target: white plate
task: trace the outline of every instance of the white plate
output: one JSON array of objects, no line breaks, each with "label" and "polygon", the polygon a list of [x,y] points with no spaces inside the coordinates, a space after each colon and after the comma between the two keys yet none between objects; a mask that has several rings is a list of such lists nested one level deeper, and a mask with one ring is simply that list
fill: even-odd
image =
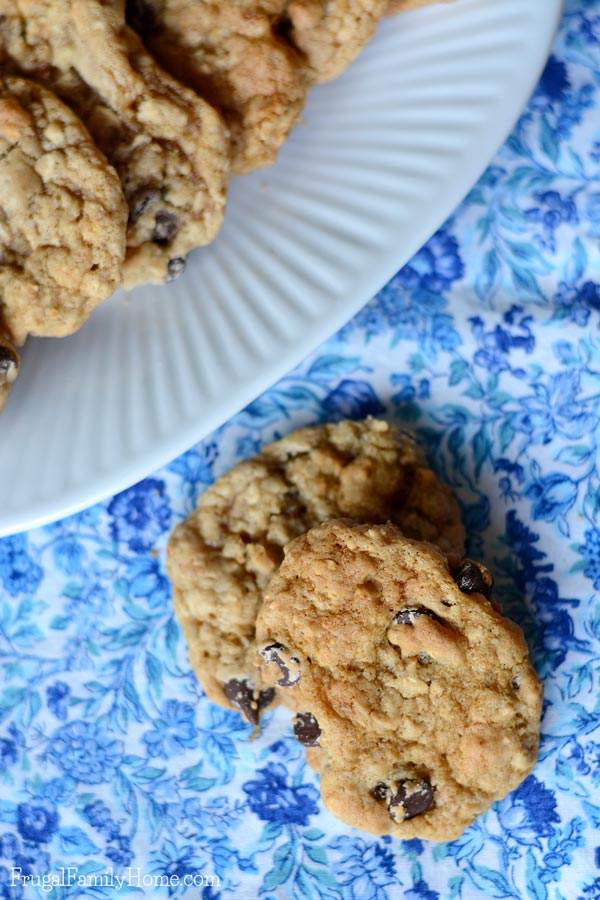
[{"label": "white plate", "polygon": [[273,167],[232,182],[226,223],[216,243],[191,257],[185,275],[172,285],[115,295],[76,336],[60,341],[33,341],[26,347],[23,371],[1,421],[3,438],[0,448],[0,535],[32,527],[73,512],[135,482],[193,444],[261,392],[346,321],[421,246],[460,201],[505,138],[539,78],[559,18],[561,0],[457,0],[452,4],[424,9],[384,22],[375,40],[341,80],[313,90],[304,117]]}]

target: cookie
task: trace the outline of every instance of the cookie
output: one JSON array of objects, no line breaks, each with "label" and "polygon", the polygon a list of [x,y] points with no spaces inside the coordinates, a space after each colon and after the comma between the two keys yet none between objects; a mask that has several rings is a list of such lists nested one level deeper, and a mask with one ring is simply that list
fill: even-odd
[{"label": "cookie", "polygon": [[380,19],[386,12],[389,0],[289,0],[285,14],[289,22],[288,30],[291,42],[304,54],[311,82],[326,82],[342,74],[373,36]]},{"label": "cookie", "polygon": [[[440,0],[395,0],[390,0],[385,14],[391,15],[395,15],[426,6],[432,5]],[[442,0],[440,2],[448,2],[448,0]]]},{"label": "cookie", "polygon": [[276,34],[275,23],[285,4],[282,0],[198,0],[194,3],[184,0],[127,0],[128,22],[137,30],[160,63],[185,84],[195,89],[223,112],[231,133],[232,168],[238,174],[275,162],[278,150],[299,118],[303,109],[307,86],[305,69],[297,53]]},{"label": "cookie", "polygon": [[[425,465],[422,454],[410,436],[395,431],[388,423],[370,418],[361,422],[348,421],[301,429],[264,448],[259,455],[234,467],[203,494],[194,513],[175,529],[168,546],[168,568],[173,587],[175,610],[187,640],[191,663],[208,696],[217,703],[258,714],[253,680],[254,662],[253,642],[256,617],[265,587],[282,558],[284,545],[316,524],[333,517],[348,516],[363,521],[394,521],[412,536],[439,542],[446,550],[463,555],[464,535],[458,504],[452,494]],[[245,702],[240,702],[242,683],[245,687]]]},{"label": "cookie", "polygon": [[124,284],[128,289],[142,283],[170,281],[184,270],[187,252],[212,240],[222,224],[229,163],[227,134],[220,116],[210,105],[161,69],[146,51],[137,36],[125,26],[123,4],[118,0],[0,0],[0,65],[31,75],[48,85],[76,111],[119,174],[129,208]]},{"label": "cookie", "polygon": [[537,755],[542,690],[528,659],[528,651],[519,627],[501,616],[488,597],[492,581],[486,569],[468,560],[454,566],[434,545],[409,540],[393,525],[356,525],[340,519],[316,527],[287,545],[283,562],[268,585],[255,627],[262,689],[277,688],[280,700],[297,714],[294,724],[296,736],[309,747],[321,774],[321,792],[325,805],[344,822],[372,833],[443,841],[457,838],[476,817],[518,785],[532,771]]},{"label": "cookie", "polygon": [[[0,315],[14,344],[21,345],[28,335],[61,337],[75,332],[99,303],[111,295],[121,279],[125,248],[126,206],[117,175],[94,144],[89,134],[74,113],[51,92],[27,80],[0,76]],[[6,385],[15,375],[12,352],[4,350],[3,377]]]}]

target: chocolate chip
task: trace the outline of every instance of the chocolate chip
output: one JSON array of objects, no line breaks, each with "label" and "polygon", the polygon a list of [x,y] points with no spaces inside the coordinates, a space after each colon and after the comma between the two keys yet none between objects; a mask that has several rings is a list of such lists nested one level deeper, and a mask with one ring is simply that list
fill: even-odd
[{"label": "chocolate chip", "polygon": [[181,275],[185,269],[186,265],[186,259],[183,257],[176,257],[168,261],[167,272],[165,280],[167,282],[171,282]]},{"label": "chocolate chip", "polygon": [[512,678],[511,685],[513,689],[518,690],[521,686],[521,679],[519,675],[518,675]]},{"label": "chocolate chip", "polygon": [[433,805],[433,795],[434,791],[429,781],[422,779],[402,779],[396,782],[396,791],[388,798],[388,808],[391,818],[397,821],[405,821],[427,812]]},{"label": "chocolate chip", "polygon": [[237,706],[251,724],[258,724],[261,711],[271,703],[275,696],[275,690],[270,688],[258,691],[245,679],[232,679],[223,686],[224,694],[233,705]]},{"label": "chocolate chip", "polygon": [[18,374],[19,368],[19,355],[9,342],[5,342],[0,339],[0,385],[10,384],[14,382]]},{"label": "chocolate chip", "polygon": [[477,592],[482,594],[490,600],[494,584],[492,575],[485,567],[470,559],[464,558],[452,572],[453,577],[457,585],[462,592],[469,594]]},{"label": "chocolate chip", "polygon": [[141,34],[146,35],[152,32],[156,29],[157,23],[156,11],[150,0],[127,0],[126,5],[126,16],[128,24],[135,30]]},{"label": "chocolate chip", "polygon": [[291,517],[300,515],[304,509],[298,493],[294,491],[288,491],[284,497],[281,511],[282,515]]},{"label": "chocolate chip", "polygon": [[145,187],[140,189],[133,194],[129,200],[130,211],[129,216],[130,223],[135,223],[152,203],[160,198],[160,192],[158,188]]},{"label": "chocolate chip", "polygon": [[317,719],[309,712],[299,713],[295,716],[293,728],[295,735],[299,742],[305,746],[311,747],[319,745],[319,739],[321,732]]},{"label": "chocolate chip", "polygon": [[388,794],[389,788],[387,784],[383,782],[378,782],[371,791],[371,795],[376,801],[382,802],[386,800]]},{"label": "chocolate chip", "polygon": [[155,217],[155,225],[152,236],[153,242],[159,245],[166,245],[173,237],[176,233],[178,228],[178,221],[176,215],[172,213],[164,211],[159,211]]},{"label": "chocolate chip", "polygon": [[282,644],[277,642],[273,642],[266,645],[260,650],[260,654],[267,663],[275,663],[279,668],[281,672],[281,678],[278,679],[277,684],[282,687],[289,687],[294,685],[300,680],[301,674],[301,661],[297,656]]},{"label": "chocolate chip", "polygon": [[423,607],[404,607],[395,614],[393,621],[394,624],[406,624],[413,625],[416,619],[422,616],[426,616],[437,620],[438,617],[431,611]]}]

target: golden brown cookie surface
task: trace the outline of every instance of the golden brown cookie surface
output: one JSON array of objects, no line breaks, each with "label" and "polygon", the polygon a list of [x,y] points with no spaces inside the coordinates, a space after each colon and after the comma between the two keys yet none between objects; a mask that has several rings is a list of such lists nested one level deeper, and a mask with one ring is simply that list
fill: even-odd
[{"label": "golden brown cookie surface", "polygon": [[[373,419],[358,422],[348,421],[301,429],[266,447],[258,456],[234,467],[203,494],[195,512],[174,531],[169,544],[168,567],[174,591],[175,608],[187,639],[191,663],[208,695],[218,703],[241,708],[223,689],[230,681],[251,683],[254,666],[254,628],[264,589],[281,560],[285,544],[317,523],[333,517],[348,516],[364,521],[395,521],[408,534],[439,542],[444,548],[462,556],[465,536],[457,503],[452,494],[424,464],[422,454],[410,436],[396,432],[388,423]],[[231,690],[239,693],[242,689],[235,684]]]},{"label": "golden brown cookie surface", "polygon": [[125,26],[123,3],[113,0],[0,0],[0,66],[34,77],[50,87],[76,111],[119,174],[130,211],[124,277],[126,286],[171,280],[183,270],[188,251],[213,240],[222,222],[229,162],[227,137],[221,118],[211,106],[162,70],[145,50],[137,36]]},{"label": "golden brown cookie surface", "polygon": [[302,61],[292,47],[277,35],[275,24],[285,5],[284,0],[167,0],[129,0],[127,7],[128,20],[143,38],[161,64],[184,83],[195,89],[223,112],[231,132],[233,169],[239,174],[273,162],[280,147],[299,118],[304,105],[307,81]]},{"label": "golden brown cookie surface", "polygon": [[328,81],[342,74],[373,36],[381,18],[387,10],[388,0],[290,0],[286,7],[286,15],[290,22],[290,38],[294,44],[305,55],[311,81],[322,82]]},{"label": "golden brown cookie surface", "polygon": [[[19,346],[30,335],[59,337],[75,332],[99,303],[111,295],[120,282],[125,249],[126,206],[117,175],[96,147],[87,131],[74,113],[49,91],[27,80],[7,76],[0,79],[0,317],[11,339]],[[9,384],[17,374],[13,356],[4,340],[2,369],[5,395]]]},{"label": "golden brown cookie surface", "polygon": [[[500,615],[480,590],[489,591],[487,570],[472,563],[450,571],[447,558],[431,545],[407,540],[394,525],[356,525],[340,520],[319,525],[287,546],[284,561],[269,583],[257,620],[256,639],[263,687],[277,687],[281,701],[298,714],[294,726],[297,737],[310,748],[310,762],[321,771],[321,792],[326,806],[345,822],[376,834],[388,833],[400,838],[454,839],[494,801],[503,797],[528,775],[536,761],[542,691],[531,665],[520,628]],[[290,658],[295,660],[290,678]]]}]

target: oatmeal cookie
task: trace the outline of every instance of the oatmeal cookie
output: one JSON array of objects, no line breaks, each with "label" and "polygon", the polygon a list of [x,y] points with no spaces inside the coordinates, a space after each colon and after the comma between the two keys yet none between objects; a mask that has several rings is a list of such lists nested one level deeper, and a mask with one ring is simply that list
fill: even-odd
[{"label": "oatmeal cookie", "polygon": [[386,14],[389,15],[395,15],[425,6],[429,6],[439,2],[452,2],[452,0],[390,0],[387,7]]},{"label": "oatmeal cookie", "polygon": [[195,512],[175,529],[169,544],[168,567],[173,586],[175,610],[187,639],[191,663],[208,696],[217,703],[238,708],[255,720],[258,715],[258,700],[263,704],[274,697],[258,698],[253,681],[254,661],[253,641],[256,617],[265,587],[282,558],[284,545],[316,524],[333,517],[348,516],[361,521],[394,521],[410,536],[438,542],[445,549],[462,556],[464,548],[464,533],[457,502],[451,493],[426,466],[420,451],[410,435],[396,432],[388,423],[370,418],[361,422],[345,421],[301,429],[264,448],[259,455],[234,467],[203,494]]},{"label": "oatmeal cookie", "polygon": [[232,168],[235,172],[242,173],[274,162],[278,150],[299,118],[304,105],[307,83],[305,67],[295,50],[278,36],[274,24],[286,4],[281,0],[199,0],[127,0],[128,23],[137,30],[160,63],[184,83],[195,89],[223,112],[231,133]]},{"label": "oatmeal cookie", "polygon": [[542,690],[528,659],[528,651],[520,627],[501,616],[490,600],[491,577],[485,568],[469,560],[453,564],[433,545],[409,540],[393,525],[356,525],[340,519],[316,527],[287,545],[283,562],[267,587],[257,620],[256,641],[263,689],[277,688],[280,700],[297,714],[294,724],[295,736],[309,747],[321,773],[321,791],[325,805],[344,822],[375,834],[442,841],[454,839],[482,812],[517,786],[532,771],[537,755]]},{"label": "oatmeal cookie", "polygon": [[229,156],[226,128],[219,115],[207,102],[162,70],[147,53],[138,37],[125,25],[123,2],[113,0],[0,0],[0,66],[30,75],[50,87],[76,111],[119,174],[129,207],[124,283],[129,289],[139,283],[170,281],[184,270],[186,253],[213,240],[223,220]]},{"label": "oatmeal cookie", "polygon": [[[13,344],[20,346],[28,335],[59,337],[75,332],[100,302],[110,296],[120,282],[125,249],[126,207],[117,175],[97,148],[76,115],[48,90],[23,78],[0,77],[0,316]],[[14,346],[10,351],[5,340],[0,367],[5,387],[16,375]]]},{"label": "oatmeal cookie", "polygon": [[325,82],[341,75],[373,36],[380,20],[387,10],[388,0],[289,0],[284,14],[289,21],[289,38],[304,55],[307,62],[310,80],[314,82]]}]

